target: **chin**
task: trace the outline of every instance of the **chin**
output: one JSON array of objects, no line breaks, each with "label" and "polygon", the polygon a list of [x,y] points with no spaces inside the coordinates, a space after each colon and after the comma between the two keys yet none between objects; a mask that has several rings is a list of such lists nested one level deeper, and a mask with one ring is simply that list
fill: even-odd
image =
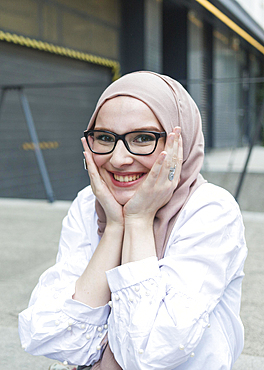
[{"label": "chin", "polygon": [[116,200],[119,204],[123,206],[124,205],[131,199],[135,192],[136,191],[131,192],[123,194],[114,193],[113,195]]}]

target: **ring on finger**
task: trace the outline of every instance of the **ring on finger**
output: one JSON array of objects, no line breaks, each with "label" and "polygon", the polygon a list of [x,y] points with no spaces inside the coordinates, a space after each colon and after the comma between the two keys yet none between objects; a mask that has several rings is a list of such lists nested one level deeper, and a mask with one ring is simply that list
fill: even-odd
[{"label": "ring on finger", "polygon": [[170,181],[173,181],[174,176],[176,169],[176,164],[175,166],[170,168],[168,178]]}]

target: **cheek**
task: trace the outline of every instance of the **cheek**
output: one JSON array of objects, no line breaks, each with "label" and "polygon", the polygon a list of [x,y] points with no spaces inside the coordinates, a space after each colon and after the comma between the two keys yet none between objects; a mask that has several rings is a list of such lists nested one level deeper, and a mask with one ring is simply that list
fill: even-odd
[{"label": "cheek", "polygon": [[108,156],[104,156],[95,154],[93,154],[93,158],[94,162],[98,168],[100,171],[100,168],[108,161],[108,157],[107,159]]},{"label": "cheek", "polygon": [[109,160],[108,155],[101,155],[93,154],[93,158],[94,162],[97,167],[98,171],[100,175],[105,180],[104,174],[103,167],[108,161]]},{"label": "cheek", "polygon": [[164,144],[165,143],[159,142],[157,147],[155,151],[152,155],[148,156],[146,156],[146,160],[149,162],[147,162],[147,166],[150,170],[151,169],[156,161],[160,154],[164,149]]},{"label": "cheek", "polygon": [[149,169],[150,170],[151,170],[161,151],[160,152],[156,152],[156,150],[152,155],[144,157],[141,158],[140,162],[144,167]]}]

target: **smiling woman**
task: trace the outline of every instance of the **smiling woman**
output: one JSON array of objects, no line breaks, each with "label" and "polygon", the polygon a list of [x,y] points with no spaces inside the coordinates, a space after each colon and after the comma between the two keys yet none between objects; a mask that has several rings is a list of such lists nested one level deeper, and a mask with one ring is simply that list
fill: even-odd
[{"label": "smiling woman", "polygon": [[108,370],[174,370],[230,370],[243,348],[243,327],[239,315],[244,262],[247,252],[241,215],[237,204],[230,194],[224,190],[206,182],[200,174],[204,152],[204,145],[200,114],[192,98],[180,84],[169,77],[150,72],[136,72],[122,77],[107,88],[100,98],[82,139],[86,164],[92,184],[79,193],[64,220],[56,264],[43,274],[31,298],[28,308],[19,315],[19,328],[22,345],[32,354],[44,355],[67,363],[81,365],[85,368]]},{"label": "smiling woman", "polygon": [[[137,189],[142,183],[165,146],[164,139],[159,140],[161,134],[165,135],[162,127],[154,114],[146,104],[139,100],[128,96],[120,96],[109,100],[102,106],[98,113],[94,127],[95,131],[88,131],[87,142],[90,148],[94,152],[93,157],[94,162],[98,169],[102,179],[104,180],[115,199],[123,206],[131,198]],[[102,136],[102,132],[96,130],[106,130],[110,132],[116,131],[111,136],[107,135]],[[84,141],[85,150],[88,149]],[[117,140],[123,136],[123,140]]]}]

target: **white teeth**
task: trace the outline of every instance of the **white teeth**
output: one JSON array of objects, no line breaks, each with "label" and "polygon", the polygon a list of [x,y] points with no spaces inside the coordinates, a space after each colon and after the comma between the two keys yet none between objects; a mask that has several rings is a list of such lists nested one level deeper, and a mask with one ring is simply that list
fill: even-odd
[{"label": "white teeth", "polygon": [[142,176],[140,175],[136,175],[126,176],[128,175],[124,176],[121,176],[114,174],[115,181],[116,180],[120,182],[129,182],[134,181],[140,178]]}]

